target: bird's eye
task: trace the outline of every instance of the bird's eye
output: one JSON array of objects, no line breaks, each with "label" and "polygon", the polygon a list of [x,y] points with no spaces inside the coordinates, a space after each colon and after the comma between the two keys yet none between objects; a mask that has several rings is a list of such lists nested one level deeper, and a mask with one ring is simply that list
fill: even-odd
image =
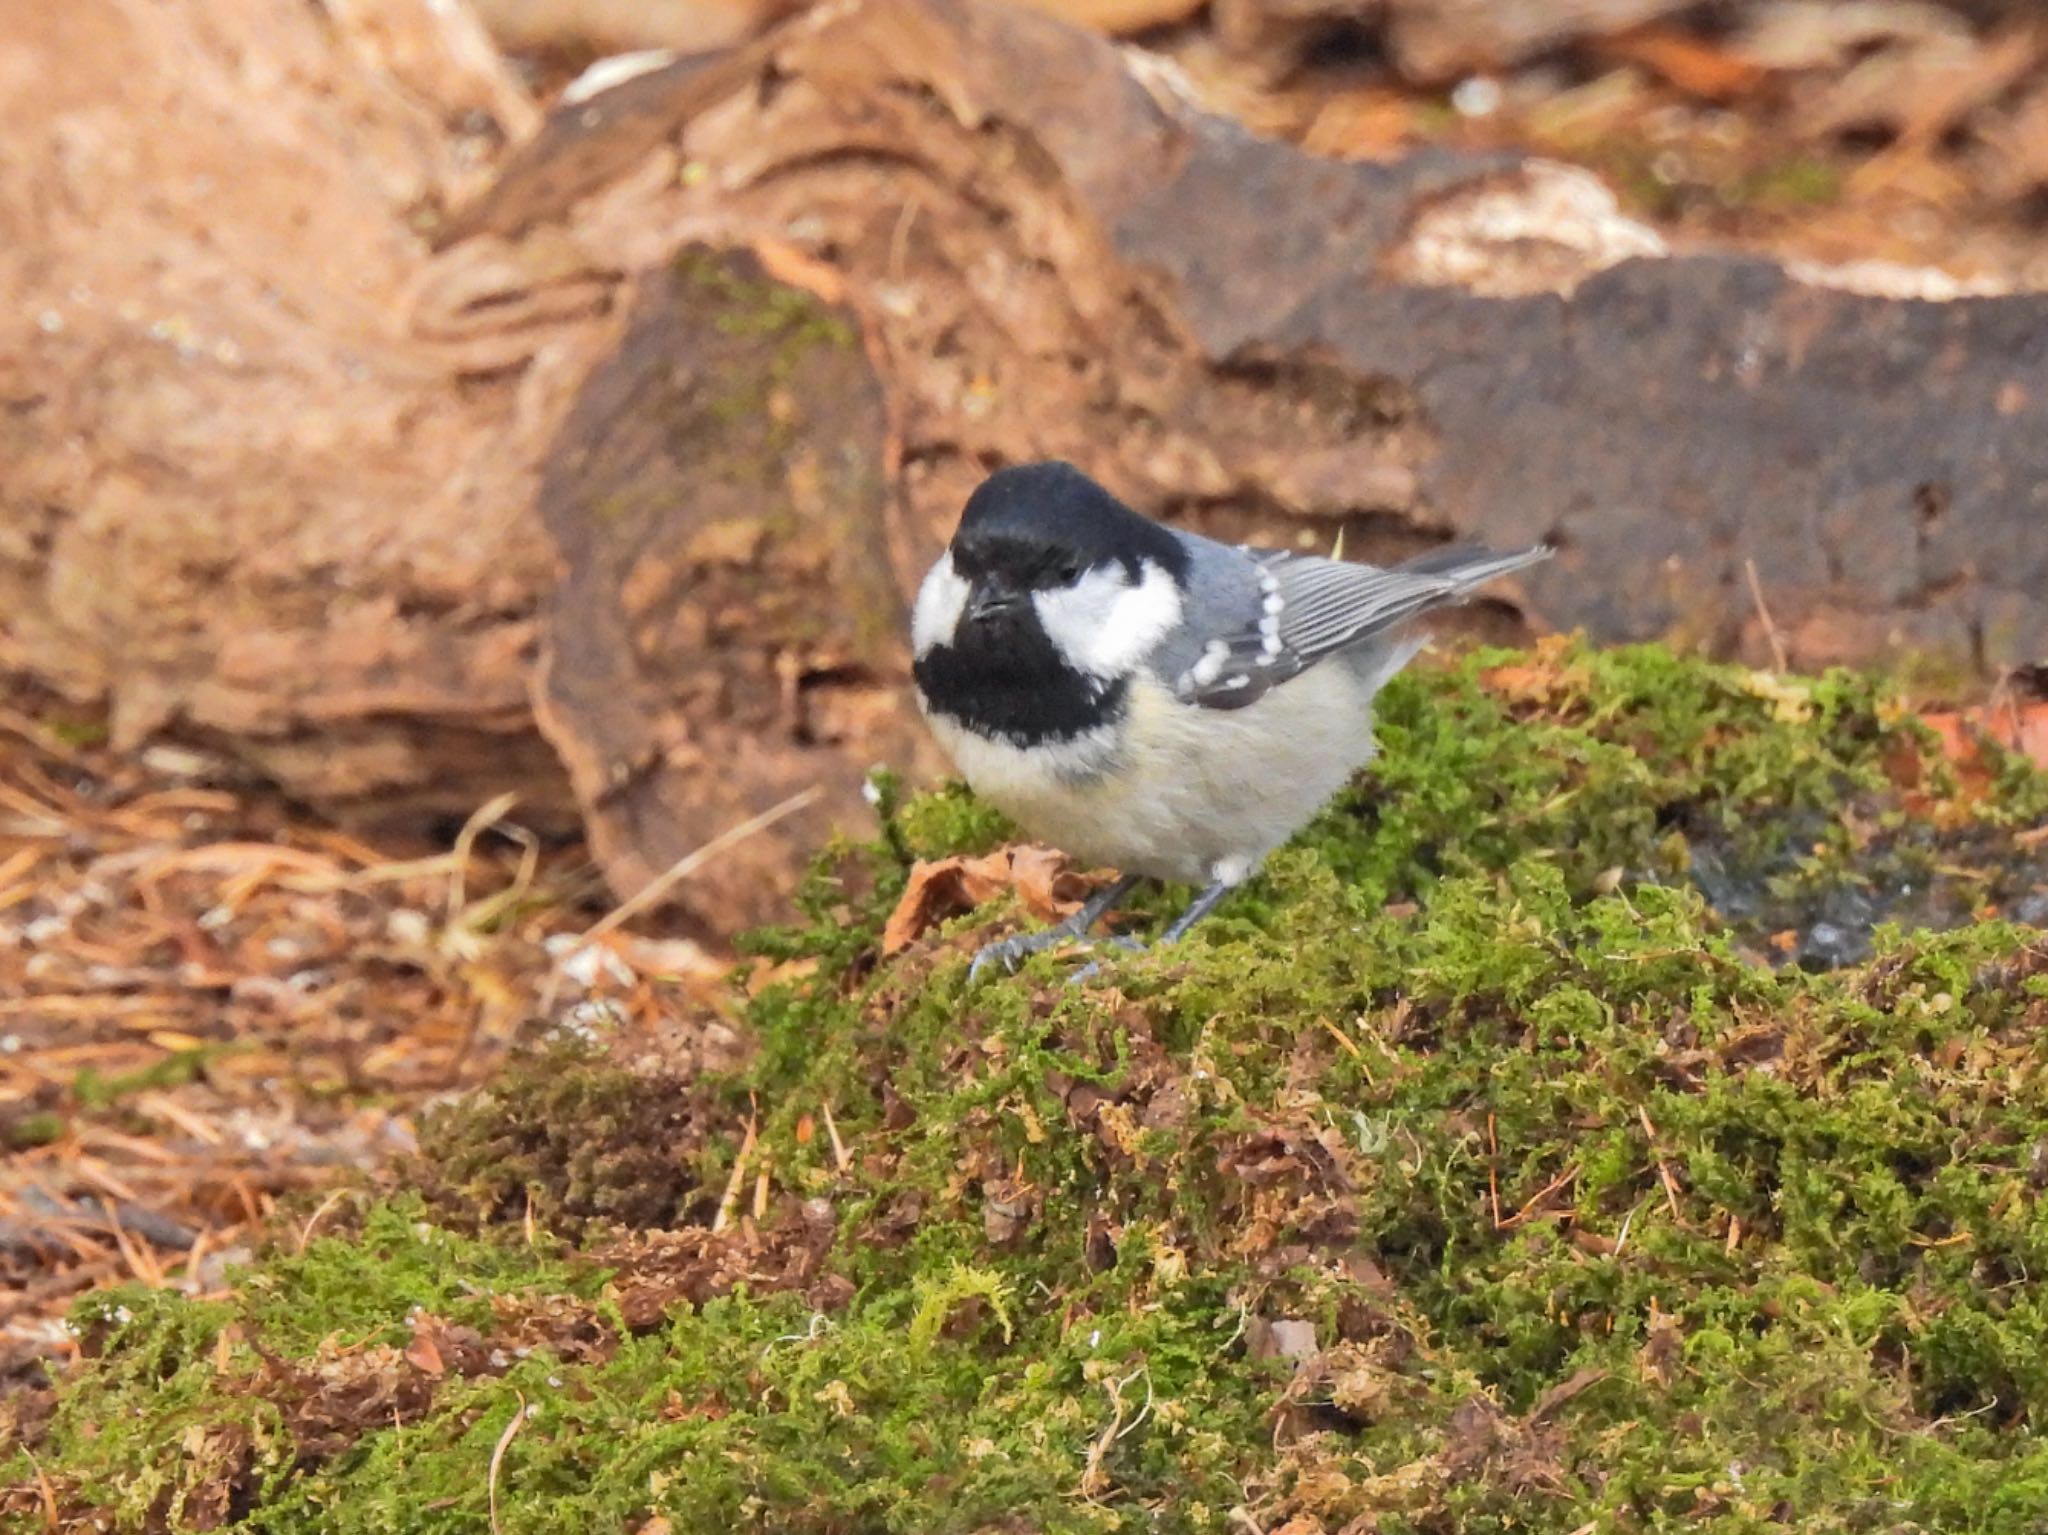
[{"label": "bird's eye", "polygon": [[1078,581],[1082,573],[1082,567],[1078,562],[1068,561],[1059,566],[1057,572],[1059,580],[1063,584],[1071,585]]}]

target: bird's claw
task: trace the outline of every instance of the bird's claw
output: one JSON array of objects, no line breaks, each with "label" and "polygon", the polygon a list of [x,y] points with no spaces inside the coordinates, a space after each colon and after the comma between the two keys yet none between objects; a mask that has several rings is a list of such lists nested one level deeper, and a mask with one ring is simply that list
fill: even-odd
[{"label": "bird's claw", "polygon": [[1055,930],[1034,934],[1018,934],[983,946],[974,956],[970,964],[969,982],[977,981],[991,965],[999,965],[1004,973],[1013,973],[1018,963],[1029,956],[1062,940],[1066,935]]},{"label": "bird's claw", "polygon": [[[1100,975],[1104,968],[1104,961],[1094,960],[1069,975],[1067,985],[1080,985]],[[1103,943],[1129,953],[1142,953],[1149,946],[1133,938],[1122,936],[1104,938]]]},{"label": "bird's claw", "polygon": [[[1140,952],[1146,946],[1129,937],[1113,936],[1091,941],[1057,927],[1035,933],[1015,935],[986,945],[977,952],[970,963],[969,982],[974,983],[992,966],[999,965],[1005,973],[1013,973],[1020,962],[1031,955],[1067,942],[1073,942],[1088,948],[1110,945],[1130,952]],[[1076,982],[1098,972],[1101,965],[1096,961],[1070,977],[1070,982]]]}]

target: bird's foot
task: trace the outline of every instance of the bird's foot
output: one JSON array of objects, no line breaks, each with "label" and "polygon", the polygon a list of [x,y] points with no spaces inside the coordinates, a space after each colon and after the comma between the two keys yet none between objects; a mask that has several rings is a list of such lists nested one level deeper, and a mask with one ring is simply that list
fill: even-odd
[{"label": "bird's foot", "polygon": [[1092,927],[1136,884],[1135,878],[1125,877],[1114,881],[1097,892],[1075,913],[1050,927],[1035,933],[1020,934],[988,944],[976,953],[970,965],[969,982],[974,982],[992,965],[999,965],[1005,973],[1013,972],[1021,961],[1033,954],[1072,941],[1083,940]]},{"label": "bird's foot", "polygon": [[[1108,945],[1134,952],[1140,951],[1146,946],[1133,939],[1117,935],[1093,940],[1063,924],[1035,933],[1018,935],[986,945],[976,953],[970,964],[969,979],[972,983],[990,966],[999,964],[1006,973],[1012,973],[1021,961],[1033,954],[1070,942],[1086,948]],[[1100,964],[1092,964],[1073,978],[1077,980],[1098,970]]]},{"label": "bird's foot", "polygon": [[[1218,880],[1204,889],[1189,906],[1152,944],[1144,944],[1130,938],[1114,938],[1107,941],[1130,952],[1142,952],[1149,948],[1163,948],[1178,942],[1192,927],[1211,911],[1235,885]],[[1103,973],[1103,961],[1092,961],[1068,977],[1068,985],[1079,985]]]},{"label": "bird's foot", "polygon": [[970,964],[969,982],[977,981],[991,966],[998,966],[1005,973],[1012,973],[1023,960],[1034,954],[1082,937],[1082,930],[1074,926],[1071,919],[1035,933],[1018,934],[987,944],[976,952]]},{"label": "bird's foot", "polygon": [[[1067,979],[1068,985],[1079,985],[1095,978],[1103,972],[1104,960],[1093,960],[1071,974]],[[1144,952],[1150,945],[1129,937],[1118,936],[1104,939],[1102,943],[1133,954]]]}]

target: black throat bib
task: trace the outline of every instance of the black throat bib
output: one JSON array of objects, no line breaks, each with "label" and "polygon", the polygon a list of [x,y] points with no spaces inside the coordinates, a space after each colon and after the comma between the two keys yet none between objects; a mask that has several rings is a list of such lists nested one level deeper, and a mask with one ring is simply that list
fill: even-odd
[{"label": "black throat bib", "polygon": [[1124,677],[1106,683],[1075,670],[1063,660],[1040,625],[1027,616],[1013,623],[970,627],[951,643],[936,646],[914,664],[914,678],[929,708],[978,734],[1026,748],[1068,740],[1117,721],[1124,711],[1129,682]]}]

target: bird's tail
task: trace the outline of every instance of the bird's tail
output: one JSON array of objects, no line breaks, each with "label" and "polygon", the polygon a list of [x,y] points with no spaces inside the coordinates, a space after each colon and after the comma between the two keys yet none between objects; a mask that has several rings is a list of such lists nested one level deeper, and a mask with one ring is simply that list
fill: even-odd
[{"label": "bird's tail", "polygon": [[1504,554],[1479,545],[1451,546],[1426,552],[1394,568],[1403,573],[1441,578],[1448,586],[1441,600],[1454,600],[1500,577],[1550,558],[1556,551],[1546,543]]}]

